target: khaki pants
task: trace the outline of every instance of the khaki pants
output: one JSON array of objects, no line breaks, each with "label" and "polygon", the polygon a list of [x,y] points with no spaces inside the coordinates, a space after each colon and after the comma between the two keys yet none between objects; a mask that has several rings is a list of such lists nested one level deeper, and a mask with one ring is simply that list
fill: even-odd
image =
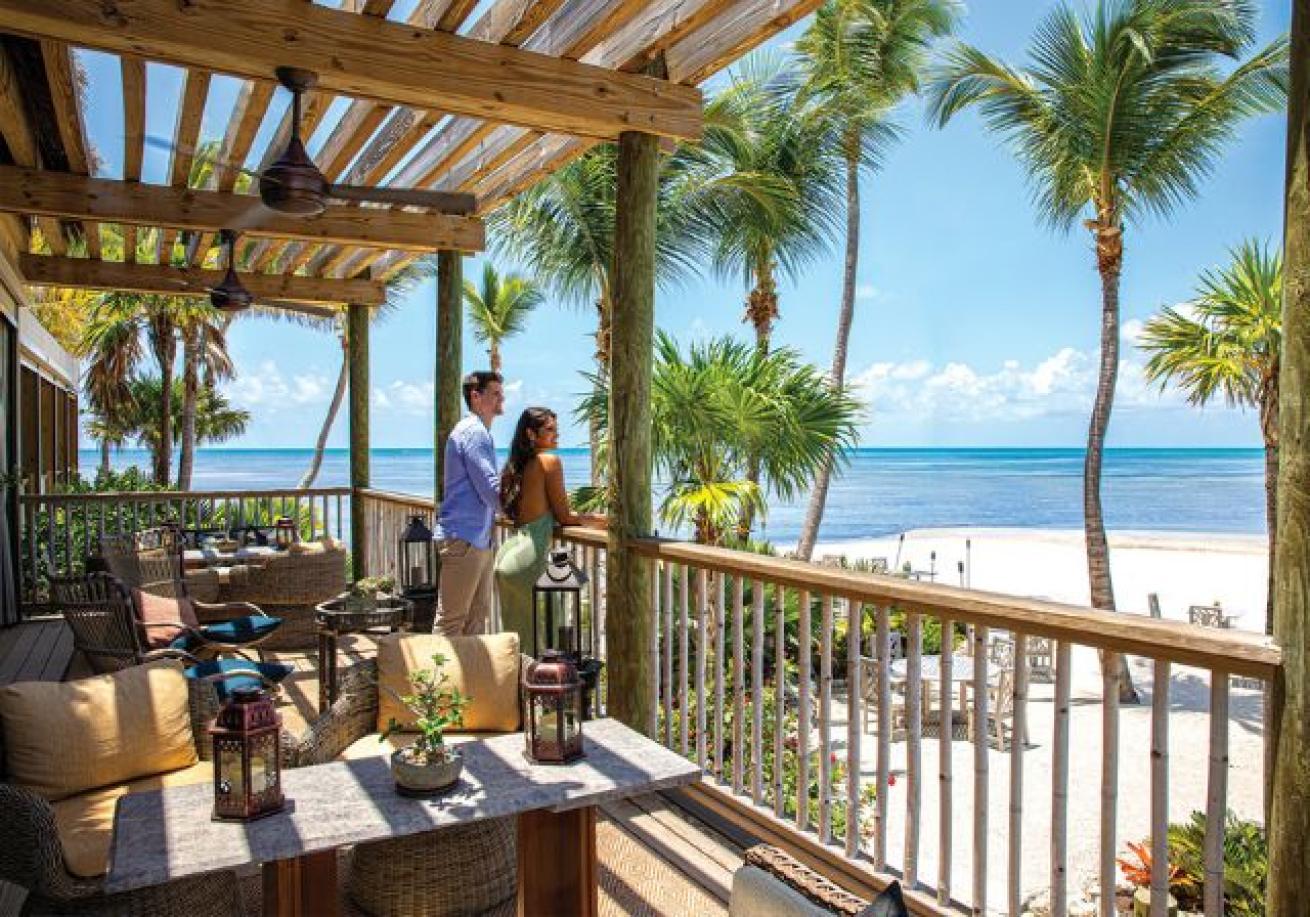
[{"label": "khaki pants", "polygon": [[477,635],[485,632],[491,611],[495,552],[490,549],[478,549],[462,539],[444,539],[440,545],[441,563],[438,606],[433,632],[446,636]]}]

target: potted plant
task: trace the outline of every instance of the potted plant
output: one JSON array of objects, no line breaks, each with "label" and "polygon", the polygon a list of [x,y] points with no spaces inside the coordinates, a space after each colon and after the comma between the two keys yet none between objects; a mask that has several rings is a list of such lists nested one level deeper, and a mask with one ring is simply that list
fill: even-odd
[{"label": "potted plant", "polygon": [[385,601],[391,598],[394,592],[395,585],[393,577],[366,577],[357,581],[349,587],[342,600],[342,609],[351,612],[369,612],[377,609],[380,601]]},{"label": "potted plant", "polygon": [[[447,746],[444,741],[445,729],[463,726],[463,710],[472,699],[450,684],[450,677],[442,670],[447,658],[439,653],[432,656],[433,668],[416,670],[409,677],[412,693],[404,695],[395,695],[416,717],[414,724],[418,736],[413,743],[395,751],[391,758],[393,775],[399,791],[406,794],[428,795],[442,791],[457,782],[462,770],[462,757],[457,749]],[[380,738],[384,740],[403,729],[401,722],[392,717]]]}]

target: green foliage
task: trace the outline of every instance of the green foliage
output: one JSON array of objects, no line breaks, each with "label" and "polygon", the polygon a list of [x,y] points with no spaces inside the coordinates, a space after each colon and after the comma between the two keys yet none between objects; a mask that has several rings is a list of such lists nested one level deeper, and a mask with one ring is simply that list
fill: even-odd
[{"label": "green foliage", "polygon": [[[1230,811],[1226,815],[1223,851],[1225,912],[1236,917],[1262,917],[1266,912],[1264,904],[1265,889],[1268,873],[1268,853],[1265,829],[1255,822],[1240,819]],[[1206,821],[1204,813],[1196,810],[1188,821],[1169,825],[1168,831],[1169,862],[1178,868],[1180,876],[1170,887],[1182,910],[1200,910],[1203,904]]]},{"label": "green foliage", "polygon": [[501,372],[500,346],[503,340],[521,333],[530,314],[544,299],[542,292],[534,281],[516,274],[500,275],[489,261],[485,264],[480,287],[467,279],[464,284],[463,295],[475,336],[488,345],[490,370]]},{"label": "green foliage", "polygon": [[[418,736],[411,747],[415,757],[423,763],[437,763],[447,759],[447,750],[444,744],[444,732],[451,727],[463,727],[463,712],[472,698],[450,684],[451,680],[442,668],[447,660],[444,655],[437,653],[432,658],[433,668],[415,670],[409,677],[412,693],[401,695],[387,689],[417,717],[413,724]],[[384,741],[392,735],[404,731],[404,727],[393,717],[380,735],[380,741]]]}]

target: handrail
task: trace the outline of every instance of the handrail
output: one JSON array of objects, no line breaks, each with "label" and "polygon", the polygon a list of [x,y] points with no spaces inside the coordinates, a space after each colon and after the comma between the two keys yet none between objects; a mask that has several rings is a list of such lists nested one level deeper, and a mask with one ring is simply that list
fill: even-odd
[{"label": "handrail", "polygon": [[156,502],[205,499],[232,499],[256,497],[283,496],[319,497],[328,496],[351,496],[351,487],[301,488],[292,487],[239,490],[219,490],[197,491],[193,490],[139,491],[112,491],[108,492],[23,494],[19,496],[20,504],[29,505],[37,504],[95,502],[121,503],[128,502]]},{"label": "handrail", "polygon": [[[357,488],[356,493],[360,496],[376,500],[380,502],[400,505],[406,507],[422,506],[429,509],[435,509],[435,501],[430,497],[407,494],[370,488]],[[345,488],[349,494],[351,488]]]}]

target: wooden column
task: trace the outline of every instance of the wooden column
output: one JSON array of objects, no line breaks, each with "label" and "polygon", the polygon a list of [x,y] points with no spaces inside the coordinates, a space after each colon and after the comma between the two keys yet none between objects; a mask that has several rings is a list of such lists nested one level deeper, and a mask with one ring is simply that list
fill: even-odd
[{"label": "wooden column", "polygon": [[358,304],[349,304],[347,318],[347,338],[349,374],[350,483],[352,488],[351,511],[351,551],[353,576],[357,579],[365,575],[366,542],[368,537],[363,502],[358,498],[357,489],[370,487],[369,378],[369,307]]},{"label": "wooden column", "polygon": [[461,386],[462,380],[462,259],[458,252],[442,251],[438,253],[435,387],[435,426],[434,435],[435,457],[435,493],[438,506],[443,495],[444,485],[444,448],[448,435],[463,413]]},{"label": "wooden column", "polygon": [[1272,775],[1269,844],[1270,859],[1267,913],[1272,917],[1303,915],[1310,896],[1310,0],[1294,0],[1291,33],[1291,58],[1286,185],[1283,344],[1280,381],[1280,405],[1278,508],[1274,578],[1274,635],[1282,653],[1282,679],[1273,686],[1266,728],[1271,731]]},{"label": "wooden column", "polygon": [[649,645],[654,636],[647,564],[625,548],[626,539],[651,535],[652,526],[650,397],[654,325],[654,289],[656,213],[658,177],[658,139],[651,135],[625,131],[619,142],[611,333],[611,370],[609,404],[609,468],[610,492],[607,582],[608,620],[609,714],[642,733],[650,725],[650,690]]}]

